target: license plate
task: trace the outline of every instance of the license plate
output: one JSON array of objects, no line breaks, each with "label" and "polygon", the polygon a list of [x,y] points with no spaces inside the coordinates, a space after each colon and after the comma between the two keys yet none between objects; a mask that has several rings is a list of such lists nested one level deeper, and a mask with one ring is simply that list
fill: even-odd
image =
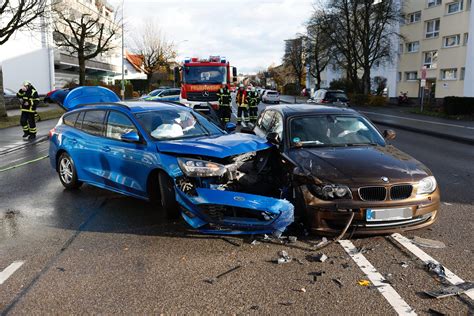
[{"label": "license plate", "polygon": [[402,208],[368,209],[366,211],[366,220],[370,222],[371,221],[388,221],[397,220],[412,219],[412,209],[409,207],[404,207]]}]

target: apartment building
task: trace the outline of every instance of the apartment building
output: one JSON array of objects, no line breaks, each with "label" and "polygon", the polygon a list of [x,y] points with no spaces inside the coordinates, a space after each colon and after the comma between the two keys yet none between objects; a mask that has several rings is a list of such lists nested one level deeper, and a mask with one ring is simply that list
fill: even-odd
[{"label": "apartment building", "polygon": [[474,96],[474,41],[468,38],[474,35],[474,14],[471,8],[473,0],[404,0],[402,6],[404,14],[404,20],[400,27],[400,33],[403,37],[399,44],[397,87],[399,91],[408,92],[409,98],[419,98],[424,89],[424,99],[433,104],[440,103],[445,96]]},{"label": "apartment building", "polygon": [[[3,69],[4,86],[14,90],[18,89],[24,80],[29,80],[34,84],[41,95],[56,88],[60,88],[70,81],[78,82],[79,75],[77,58],[64,48],[60,48],[55,45],[52,15],[41,20],[42,27],[38,30],[24,30],[16,32],[8,42],[0,47],[0,63]],[[120,40],[116,38],[116,48],[86,62],[86,79],[99,79],[106,82],[112,83],[115,76],[121,74],[121,62]],[[99,14],[105,23],[113,23],[114,8],[105,0],[62,0],[58,3],[80,13]],[[50,4],[57,1],[50,1]]]}]

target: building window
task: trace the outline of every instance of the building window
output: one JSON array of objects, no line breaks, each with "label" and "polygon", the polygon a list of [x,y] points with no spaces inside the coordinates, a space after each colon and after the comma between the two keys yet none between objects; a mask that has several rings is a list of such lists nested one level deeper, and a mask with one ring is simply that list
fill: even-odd
[{"label": "building window", "polygon": [[464,33],[463,45],[466,46],[468,43],[468,39],[469,35],[468,33]]},{"label": "building window", "polygon": [[441,72],[441,79],[444,80],[456,80],[457,78],[457,69],[455,68],[451,68],[453,69],[442,69]]},{"label": "building window", "polygon": [[452,47],[459,46],[460,44],[460,35],[458,34],[459,35],[455,35],[444,37],[443,40],[443,47],[447,48]]},{"label": "building window", "polygon": [[464,80],[465,74],[465,67],[462,67],[461,69],[460,76],[460,80]]},{"label": "building window", "polygon": [[402,54],[403,52],[403,44],[399,44],[399,54]]},{"label": "building window", "polygon": [[463,10],[463,1],[461,0],[459,1],[452,2],[447,4],[446,7],[447,14],[451,14],[459,12]]},{"label": "building window", "polygon": [[430,51],[424,53],[423,65],[426,66],[427,69],[432,69],[437,67],[437,63],[438,53],[437,51]]},{"label": "building window", "polygon": [[434,7],[440,5],[441,5],[442,0],[427,0],[427,4],[428,8]]},{"label": "building window", "polygon": [[405,80],[408,81],[412,81],[417,80],[417,71],[412,71],[410,72],[405,72]]},{"label": "building window", "polygon": [[409,24],[415,23],[421,21],[421,11],[419,11],[417,12],[411,13],[407,15],[407,18],[406,23]]},{"label": "building window", "polygon": [[407,53],[411,53],[418,52],[419,50],[419,41],[413,41],[415,42],[410,42],[406,44],[407,52]]},{"label": "building window", "polygon": [[440,24],[440,20],[438,19],[434,19],[436,20],[431,20],[426,22],[426,30],[425,37],[428,38],[434,38],[439,36]]},{"label": "building window", "polygon": [[397,74],[397,80],[399,83],[402,79],[402,74],[403,73],[399,72]]}]

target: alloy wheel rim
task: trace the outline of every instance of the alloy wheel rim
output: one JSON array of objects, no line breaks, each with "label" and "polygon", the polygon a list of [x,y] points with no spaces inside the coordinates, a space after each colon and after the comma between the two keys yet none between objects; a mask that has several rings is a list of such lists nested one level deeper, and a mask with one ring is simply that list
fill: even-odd
[{"label": "alloy wheel rim", "polygon": [[70,160],[67,158],[63,158],[60,163],[60,176],[63,181],[67,184],[71,183],[73,175],[72,165]]}]

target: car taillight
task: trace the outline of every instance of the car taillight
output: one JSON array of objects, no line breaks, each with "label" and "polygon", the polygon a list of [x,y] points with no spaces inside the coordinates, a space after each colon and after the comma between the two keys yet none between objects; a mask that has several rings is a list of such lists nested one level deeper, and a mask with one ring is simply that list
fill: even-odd
[{"label": "car taillight", "polygon": [[50,130],[49,133],[49,139],[51,139],[53,135],[54,135],[56,130],[54,129],[56,128],[54,128]]},{"label": "car taillight", "polygon": [[325,103],[331,103],[329,102],[331,101],[327,100],[324,99],[320,102],[324,104]]}]

